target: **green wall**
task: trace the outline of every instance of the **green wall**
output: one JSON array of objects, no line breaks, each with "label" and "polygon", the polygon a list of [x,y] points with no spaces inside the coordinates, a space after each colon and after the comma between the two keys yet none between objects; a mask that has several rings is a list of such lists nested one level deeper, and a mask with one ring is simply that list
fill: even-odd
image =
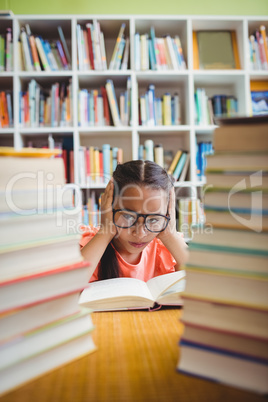
[{"label": "green wall", "polygon": [[10,9],[16,14],[153,14],[202,15],[206,14],[213,15],[268,15],[268,0],[129,0],[35,0],[0,0],[0,9]]}]

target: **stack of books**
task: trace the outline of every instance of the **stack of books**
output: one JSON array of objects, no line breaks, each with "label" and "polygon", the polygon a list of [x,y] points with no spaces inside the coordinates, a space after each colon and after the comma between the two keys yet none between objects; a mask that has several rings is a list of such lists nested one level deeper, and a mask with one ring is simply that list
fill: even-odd
[{"label": "stack of books", "polygon": [[73,206],[73,190],[65,186],[64,167],[62,158],[48,158],[59,152],[42,149],[30,149],[26,148],[16,152],[13,148],[0,148],[0,157],[0,288],[0,395],[40,375],[94,350],[95,346],[90,334],[93,328],[89,309],[80,309],[78,302],[81,291],[86,287],[92,274],[89,264],[83,260],[80,251],[78,229],[80,206]]},{"label": "stack of books", "polygon": [[206,224],[202,227],[196,227],[193,241],[190,245],[190,256],[186,269],[186,287],[184,295],[184,310],[182,318],[185,325],[185,330],[180,343],[180,357],[177,370],[259,393],[267,393],[268,387],[268,255],[267,247],[268,241],[268,118],[225,119],[225,124],[215,130],[213,142],[215,153],[207,157],[207,188],[205,200]]}]

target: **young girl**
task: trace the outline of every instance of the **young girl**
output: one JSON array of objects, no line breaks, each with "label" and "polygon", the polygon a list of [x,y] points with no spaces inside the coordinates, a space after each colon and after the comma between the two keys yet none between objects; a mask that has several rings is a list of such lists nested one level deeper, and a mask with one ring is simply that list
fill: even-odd
[{"label": "young girl", "polygon": [[166,171],[154,162],[135,160],[118,165],[101,198],[101,224],[99,230],[94,229],[84,234],[81,241],[82,255],[96,268],[90,280],[91,281],[107,279],[117,277],[133,277],[146,281],[156,276],[177,270],[187,259],[187,247],[181,236],[176,230],[175,207],[175,195],[172,182]]}]

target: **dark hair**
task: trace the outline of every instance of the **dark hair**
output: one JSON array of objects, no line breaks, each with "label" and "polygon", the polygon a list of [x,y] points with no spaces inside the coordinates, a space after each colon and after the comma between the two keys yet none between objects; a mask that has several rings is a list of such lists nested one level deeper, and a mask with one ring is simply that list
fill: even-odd
[{"label": "dark hair", "polygon": [[[122,164],[118,164],[113,174],[115,189],[115,195],[119,194],[122,189],[127,185],[132,184],[147,186],[154,189],[163,189],[168,195],[173,185],[173,180],[161,166],[151,161],[134,160]],[[101,262],[98,273],[98,279],[100,280],[118,277],[120,276],[120,270],[113,246],[109,243],[101,259]]]}]

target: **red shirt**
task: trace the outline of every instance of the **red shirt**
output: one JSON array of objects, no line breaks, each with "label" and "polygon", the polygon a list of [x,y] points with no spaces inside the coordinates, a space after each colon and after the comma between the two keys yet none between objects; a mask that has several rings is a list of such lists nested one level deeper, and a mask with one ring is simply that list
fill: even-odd
[{"label": "red shirt", "polygon": [[[133,265],[125,261],[116,249],[115,250],[119,265],[121,274],[124,277],[131,277],[146,281],[156,276],[176,271],[175,270],[176,261],[164,245],[158,238],[154,238],[145,248],[142,252],[141,258],[138,264]],[[80,246],[83,247],[94,237],[98,230],[97,228],[87,228],[87,231],[84,232],[80,241]],[[90,280],[90,282],[98,280],[98,271],[99,263]]]}]

